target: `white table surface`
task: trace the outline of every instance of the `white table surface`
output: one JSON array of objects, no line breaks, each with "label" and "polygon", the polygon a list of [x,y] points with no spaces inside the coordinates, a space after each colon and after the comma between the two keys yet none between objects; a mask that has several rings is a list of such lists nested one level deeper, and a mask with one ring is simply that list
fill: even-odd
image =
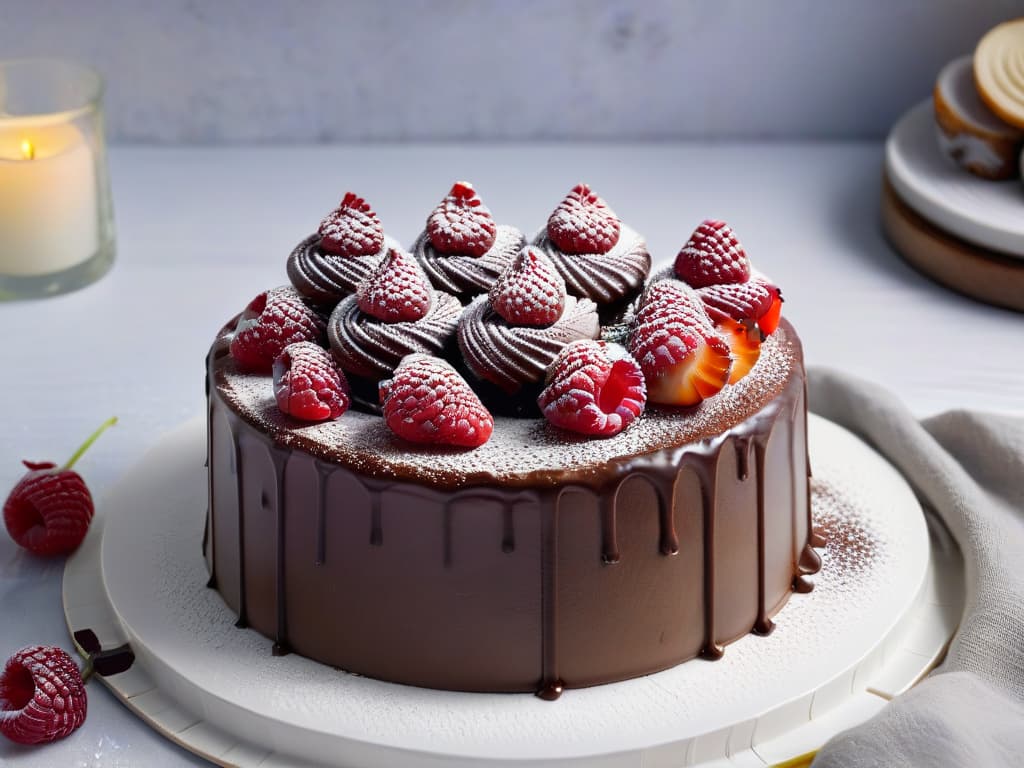
[{"label": "white table surface", "polygon": [[[533,232],[572,184],[585,179],[634,227],[645,235],[656,259],[670,260],[701,218],[724,218],[736,229],[754,264],[784,287],[785,310],[803,339],[808,364],[828,365],[886,384],[920,416],[958,407],[1024,413],[1024,316],[978,303],[942,289],[904,264],[883,240],[879,222],[881,143],[761,144],[560,145],[177,148],[114,147],[110,152],[118,238],[118,260],[108,277],[81,292],[42,301],[0,304],[4,361],[0,398],[5,435],[0,446],[0,492],[5,493],[21,476],[20,459],[63,461],[95,426],[114,413],[120,421],[78,465],[97,498],[160,434],[203,409],[203,358],[217,328],[262,289],[287,282],[284,266],[289,251],[350,188],[372,201],[388,232],[409,245],[434,205],[456,178],[472,179],[498,220]],[[22,749],[0,738],[0,765],[102,768],[204,764],[142,725],[98,684],[89,685],[89,718],[76,735],[46,748]],[[72,645],[64,626],[60,592],[63,561],[40,561],[22,552],[0,533],[0,661],[27,643]]]}]

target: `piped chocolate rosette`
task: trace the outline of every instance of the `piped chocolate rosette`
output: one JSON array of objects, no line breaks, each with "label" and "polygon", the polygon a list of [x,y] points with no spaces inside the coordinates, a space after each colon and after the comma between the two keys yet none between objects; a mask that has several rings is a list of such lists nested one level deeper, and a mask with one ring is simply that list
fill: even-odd
[{"label": "piped chocolate rosette", "polygon": [[401,246],[385,234],[381,222],[369,204],[363,199],[350,192],[344,196],[338,207],[324,218],[317,231],[300,242],[288,257],[286,268],[291,283],[303,296],[320,305],[334,306],[344,298],[354,293],[361,282],[365,280],[391,250]]},{"label": "piped chocolate rosette", "polygon": [[438,289],[457,296],[466,304],[479,294],[488,292],[497,279],[517,255],[525,243],[522,233],[515,227],[496,224],[491,213],[469,182],[458,181],[428,217],[424,231],[418,237],[413,247],[413,253],[434,286]]},{"label": "piped chocolate rosette", "polygon": [[[652,284],[641,301],[637,314],[639,320],[652,289],[662,283],[684,283],[691,289],[684,303],[700,302],[700,312],[691,312],[727,344],[731,361],[723,384],[737,382],[750,371],[759,358],[761,344],[777,327],[780,319],[782,299],[781,290],[767,278],[753,271],[748,256],[732,228],[725,221],[708,219],[698,226],[677,254],[674,264],[654,275]],[[656,402],[657,394],[650,399]]]},{"label": "piped chocolate rosette", "polygon": [[548,368],[565,346],[578,339],[597,339],[600,329],[596,305],[591,300],[568,295],[564,281],[551,262],[540,249],[527,245],[499,278],[488,295],[479,297],[464,311],[458,330],[458,342],[466,367],[478,383],[477,390],[497,408],[515,413],[534,412],[536,399]]},{"label": "piped chocolate rosette", "polygon": [[376,383],[392,374],[405,356],[417,353],[440,356],[452,342],[463,308],[455,297],[433,289],[413,257],[395,247],[359,285],[356,293],[341,300],[328,321],[327,333],[331,351],[340,368],[350,375],[353,392],[363,404],[377,402]]},{"label": "piped chocolate rosette", "polygon": [[534,244],[543,250],[565,281],[569,294],[588,299],[598,306],[603,323],[607,325],[622,322],[629,305],[640,293],[651,267],[651,257],[644,238],[621,221],[608,205],[585,184],[579,184],[571,190],[550,216],[545,228],[534,237]]}]

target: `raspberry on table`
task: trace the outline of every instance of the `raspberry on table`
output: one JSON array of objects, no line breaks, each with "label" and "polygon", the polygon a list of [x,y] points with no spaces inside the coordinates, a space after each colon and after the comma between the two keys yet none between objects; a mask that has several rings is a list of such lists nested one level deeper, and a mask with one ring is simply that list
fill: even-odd
[{"label": "raspberry on table", "polygon": [[57,647],[31,646],[22,649],[8,659],[0,676],[0,733],[16,743],[28,745],[47,743],[66,737],[82,725],[87,715],[87,697],[81,674],[76,664],[67,652]]}]

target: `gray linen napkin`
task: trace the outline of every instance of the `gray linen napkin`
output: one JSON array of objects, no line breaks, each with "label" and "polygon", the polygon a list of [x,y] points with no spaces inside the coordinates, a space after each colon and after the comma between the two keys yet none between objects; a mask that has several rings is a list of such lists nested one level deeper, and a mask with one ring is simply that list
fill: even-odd
[{"label": "gray linen napkin", "polygon": [[968,595],[961,623],[944,662],[924,680],[867,722],[831,739],[814,760],[812,768],[864,768],[880,766],[925,766],[941,768],[956,766],[1024,766],[1024,418],[957,410],[917,421],[895,396],[878,386],[832,370],[811,369],[809,389],[811,410],[859,434],[903,473],[923,504],[943,520],[964,554]]}]

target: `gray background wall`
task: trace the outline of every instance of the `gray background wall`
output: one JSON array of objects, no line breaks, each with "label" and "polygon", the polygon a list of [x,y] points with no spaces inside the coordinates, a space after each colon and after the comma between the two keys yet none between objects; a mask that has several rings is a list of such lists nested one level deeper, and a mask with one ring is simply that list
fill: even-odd
[{"label": "gray background wall", "polygon": [[954,56],[971,51],[981,34],[995,23],[1024,13],[1024,0],[571,0],[383,0],[376,2],[189,0],[134,2],[127,0],[0,0],[0,57],[61,53],[91,63],[108,77],[109,132],[115,140],[154,142],[330,141],[334,140],[749,137],[837,138],[882,136],[901,111],[928,94],[938,67]]}]

